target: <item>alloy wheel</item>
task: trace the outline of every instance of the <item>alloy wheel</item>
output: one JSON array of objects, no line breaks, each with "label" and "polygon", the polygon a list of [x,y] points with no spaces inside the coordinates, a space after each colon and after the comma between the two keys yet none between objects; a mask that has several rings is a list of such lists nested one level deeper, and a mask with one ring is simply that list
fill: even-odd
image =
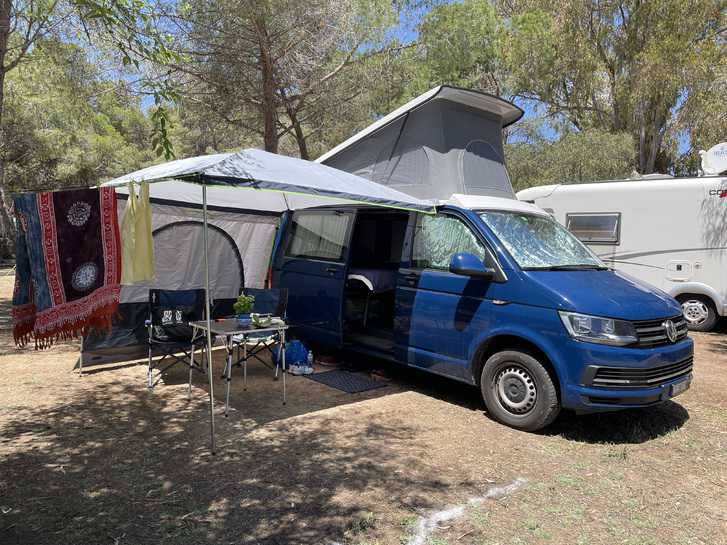
[{"label": "alloy wheel", "polygon": [[707,306],[703,301],[695,299],[690,299],[682,303],[682,309],[684,317],[690,325],[699,325],[703,323],[707,320],[709,314],[709,310]]}]

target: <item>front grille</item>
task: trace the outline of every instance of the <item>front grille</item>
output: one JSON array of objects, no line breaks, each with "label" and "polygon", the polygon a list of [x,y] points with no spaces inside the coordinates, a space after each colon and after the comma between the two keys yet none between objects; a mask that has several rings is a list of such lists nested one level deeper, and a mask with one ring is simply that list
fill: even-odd
[{"label": "front grille", "polygon": [[663,324],[669,319],[674,323],[677,331],[677,339],[673,342],[678,342],[687,336],[688,330],[686,321],[682,315],[673,317],[655,320],[639,321],[633,322],[638,340],[638,341],[630,346],[637,347],[652,347],[673,343],[668,338]]},{"label": "front grille", "polygon": [[665,382],[674,380],[688,375],[692,372],[693,364],[693,357],[691,356],[683,360],[675,363],[649,368],[600,367],[597,368],[591,382],[591,386],[616,388],[629,387],[655,387]]}]

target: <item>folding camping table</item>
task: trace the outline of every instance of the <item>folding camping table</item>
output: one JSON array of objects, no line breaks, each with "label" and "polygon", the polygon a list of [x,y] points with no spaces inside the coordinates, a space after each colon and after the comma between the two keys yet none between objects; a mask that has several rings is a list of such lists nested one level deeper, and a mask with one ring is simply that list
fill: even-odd
[{"label": "folding camping table", "polygon": [[[233,352],[233,337],[242,337],[243,344],[251,334],[270,333],[278,333],[280,340],[280,348],[279,352],[282,366],[283,404],[286,404],[286,390],[285,335],[289,326],[284,322],[265,327],[256,327],[251,324],[246,326],[241,325],[236,318],[214,320],[210,322],[210,333],[225,339],[226,357],[225,377],[226,383],[225,416],[228,416]],[[205,334],[207,330],[207,321],[195,321],[188,324],[193,327],[193,340],[199,335]],[[241,361],[245,363],[249,357],[246,350]],[[212,373],[211,366],[208,364],[208,372]],[[246,364],[243,369],[246,375]]]}]

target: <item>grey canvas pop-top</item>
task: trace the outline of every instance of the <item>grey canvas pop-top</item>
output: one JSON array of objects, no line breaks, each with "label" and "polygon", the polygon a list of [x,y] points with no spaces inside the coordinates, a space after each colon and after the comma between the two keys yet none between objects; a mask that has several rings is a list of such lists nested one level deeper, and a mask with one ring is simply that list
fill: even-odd
[{"label": "grey canvas pop-top", "polygon": [[488,94],[445,86],[439,86],[420,96],[376,122],[317,159],[321,163],[368,179],[418,198],[447,200],[454,194],[467,194],[511,198],[515,197],[504,162],[502,129],[522,118],[523,111],[509,102]]}]

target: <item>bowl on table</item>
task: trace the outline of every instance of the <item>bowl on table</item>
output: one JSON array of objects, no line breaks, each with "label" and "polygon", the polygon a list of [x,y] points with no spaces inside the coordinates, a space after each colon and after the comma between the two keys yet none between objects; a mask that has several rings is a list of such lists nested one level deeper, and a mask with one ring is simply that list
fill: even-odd
[{"label": "bowl on table", "polygon": [[273,322],[273,318],[270,314],[266,314],[252,313],[250,316],[252,323],[254,327],[262,328],[269,327]]}]

